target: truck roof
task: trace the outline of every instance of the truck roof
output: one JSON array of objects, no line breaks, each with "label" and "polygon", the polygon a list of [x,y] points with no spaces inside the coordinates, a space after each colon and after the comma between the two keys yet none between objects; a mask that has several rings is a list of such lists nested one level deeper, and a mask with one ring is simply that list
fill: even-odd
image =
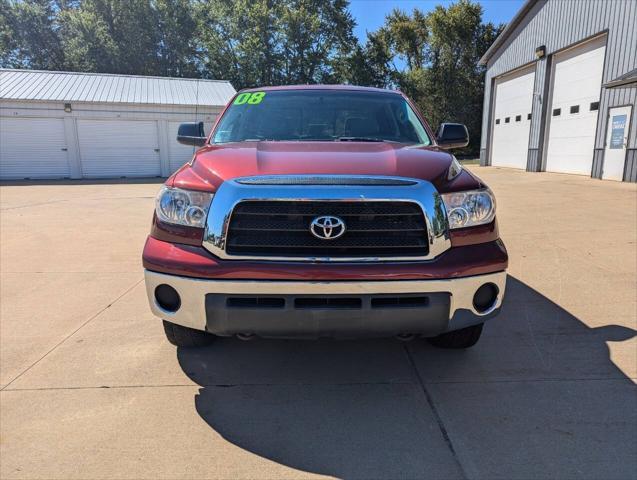
[{"label": "truck roof", "polygon": [[335,84],[330,85],[322,84],[305,84],[301,85],[266,86],[262,87],[248,88],[240,90],[240,92],[263,91],[299,90],[344,90],[357,91],[378,92],[396,94],[400,96],[401,92],[397,90],[386,89],[373,87],[366,87],[353,85]]}]

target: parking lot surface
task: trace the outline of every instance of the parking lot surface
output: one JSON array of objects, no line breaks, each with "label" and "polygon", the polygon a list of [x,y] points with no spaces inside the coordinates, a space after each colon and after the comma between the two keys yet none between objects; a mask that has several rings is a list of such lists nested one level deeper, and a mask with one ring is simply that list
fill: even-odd
[{"label": "parking lot surface", "polygon": [[342,478],[562,478],[637,478],[637,186],[564,175],[472,167],[497,194],[500,231],[511,256],[506,298],[501,315],[487,325],[479,345],[468,351],[441,351],[420,340],[405,344],[393,339],[366,341],[286,341],[221,339],[209,348],[179,351],[166,342],[160,322],[151,315],[146,300],[140,256],[149,227],[158,183],[40,183],[0,186],[1,303],[0,344],[0,477],[8,478],[304,478],[324,476]]}]

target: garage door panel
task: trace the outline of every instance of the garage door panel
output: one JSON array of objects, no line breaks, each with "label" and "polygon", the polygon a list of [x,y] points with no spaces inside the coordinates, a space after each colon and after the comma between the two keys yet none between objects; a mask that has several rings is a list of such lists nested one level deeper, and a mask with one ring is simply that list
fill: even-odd
[{"label": "garage door panel", "polygon": [[0,179],[46,178],[63,178],[70,177],[70,169],[65,134],[64,120],[60,118],[23,118],[1,117],[0,122]]},{"label": "garage door panel", "polygon": [[492,120],[492,128],[491,161],[492,165],[525,169],[527,163],[530,123],[528,116],[532,109],[532,105],[535,71],[532,67],[497,80],[495,90],[494,118]]},{"label": "garage door panel", "polygon": [[157,176],[161,175],[157,123],[153,121],[91,120],[78,120],[77,124],[82,170],[84,177]]},{"label": "garage door panel", "polygon": [[[600,38],[557,56],[553,70],[553,77],[551,107],[551,116],[549,124],[546,171],[590,175],[592,166],[594,145],[597,123],[598,111],[590,109],[592,102],[599,102],[605,52],[605,40]],[[577,112],[571,113],[571,107],[580,108]]]}]

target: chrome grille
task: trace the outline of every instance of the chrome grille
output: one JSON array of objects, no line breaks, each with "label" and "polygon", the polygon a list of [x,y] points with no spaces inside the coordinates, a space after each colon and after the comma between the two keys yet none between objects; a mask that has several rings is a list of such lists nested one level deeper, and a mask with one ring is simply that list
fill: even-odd
[{"label": "chrome grille", "polygon": [[[424,256],[429,253],[429,244],[423,211],[418,203],[406,201],[296,201],[251,200],[241,202],[234,207],[227,230],[226,249],[227,254],[242,256],[316,257],[389,257]],[[339,238],[327,240],[314,237],[310,231],[310,224],[314,218],[325,215],[342,218],[346,226],[346,233]]]}]

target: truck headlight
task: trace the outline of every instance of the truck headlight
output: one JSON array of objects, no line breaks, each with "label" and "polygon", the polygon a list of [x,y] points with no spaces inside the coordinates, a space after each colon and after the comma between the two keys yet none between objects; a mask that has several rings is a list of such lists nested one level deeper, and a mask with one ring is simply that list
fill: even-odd
[{"label": "truck headlight", "polygon": [[160,191],[156,199],[156,215],[159,220],[166,223],[202,228],[205,226],[209,208],[213,197],[213,194],[163,186]]},{"label": "truck headlight", "polygon": [[441,195],[445,205],[450,229],[456,229],[486,224],[492,222],[495,216],[496,205],[494,196],[489,189],[450,193]]}]

